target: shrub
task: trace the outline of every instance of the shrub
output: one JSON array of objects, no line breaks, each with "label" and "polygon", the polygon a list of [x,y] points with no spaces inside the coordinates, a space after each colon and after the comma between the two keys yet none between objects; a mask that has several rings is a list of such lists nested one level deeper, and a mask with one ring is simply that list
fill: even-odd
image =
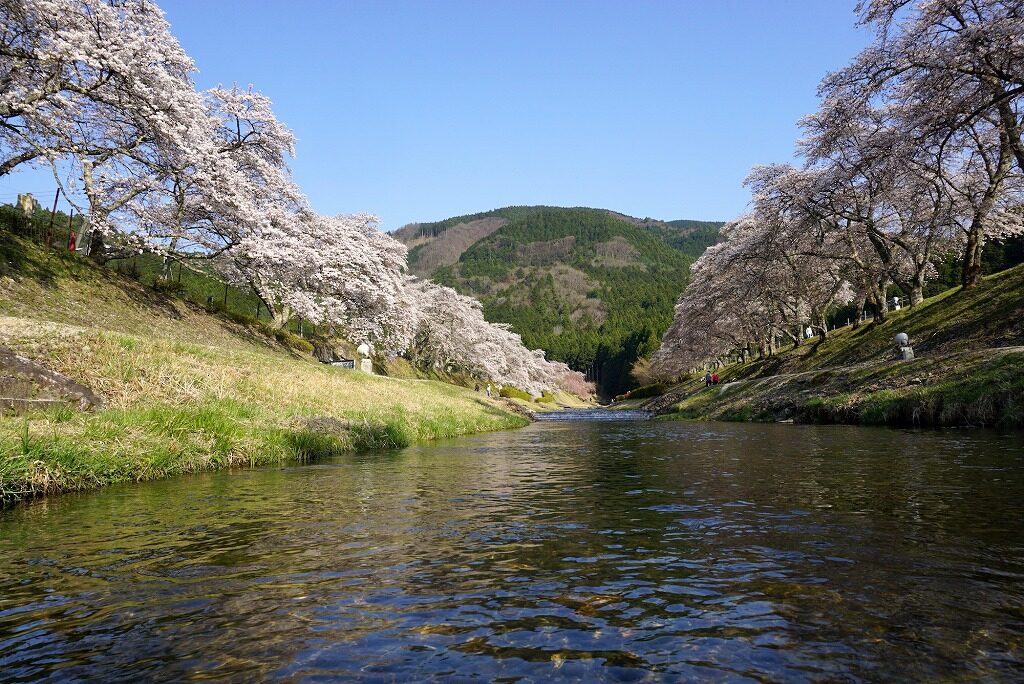
[{"label": "shrub", "polygon": [[501,397],[510,398],[515,398],[530,402],[533,402],[533,397],[528,393],[511,386],[506,386],[501,389],[499,393]]},{"label": "shrub", "polygon": [[534,400],[538,403],[555,403],[555,397],[549,393],[545,392],[540,396]]},{"label": "shrub", "polygon": [[185,288],[183,284],[179,282],[167,279],[157,278],[153,283],[153,289],[166,295],[177,296],[181,296],[184,292]]},{"label": "shrub", "polygon": [[313,344],[309,341],[302,337],[285,329],[279,329],[260,321],[258,328],[263,334],[275,340],[284,346],[303,353],[311,354],[313,350]]}]

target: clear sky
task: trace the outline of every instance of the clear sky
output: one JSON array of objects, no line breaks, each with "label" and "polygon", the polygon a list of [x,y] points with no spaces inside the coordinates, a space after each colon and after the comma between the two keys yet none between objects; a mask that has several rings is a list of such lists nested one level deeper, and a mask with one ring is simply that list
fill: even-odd
[{"label": "clear sky", "polygon": [[[847,63],[869,40],[869,34],[855,27],[854,0],[666,0],[657,2],[528,0],[406,1],[160,0],[175,34],[198,65],[197,86],[252,84],[273,98],[276,114],[296,132],[299,142],[292,170],[316,209],[324,213],[367,211],[379,214],[386,229],[519,203],[603,207],[642,217],[726,220],[742,212],[750,196],[740,183],[753,164],[791,160],[798,118],[816,107],[815,87],[826,72]],[[46,206],[53,191],[52,177],[37,171],[0,179],[0,202],[19,190],[34,190]]]}]

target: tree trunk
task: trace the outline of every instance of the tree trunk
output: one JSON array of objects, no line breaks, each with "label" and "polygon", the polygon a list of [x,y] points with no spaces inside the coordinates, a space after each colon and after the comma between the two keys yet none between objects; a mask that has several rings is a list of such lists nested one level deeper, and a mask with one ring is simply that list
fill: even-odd
[{"label": "tree trunk", "polygon": [[888,303],[886,297],[886,288],[883,286],[876,286],[872,295],[872,302],[875,308],[875,317],[873,323],[878,324],[884,323],[887,317],[888,309]]},{"label": "tree trunk", "polygon": [[853,329],[855,330],[859,328],[862,322],[864,316],[867,300],[867,296],[863,296],[858,299],[855,317],[853,323]]},{"label": "tree trunk", "polygon": [[996,93],[999,98],[997,108],[1003,133],[1016,161],[1020,171],[1024,172],[1024,143],[1021,128],[1009,99],[1005,98],[1005,90],[1000,86],[996,86]]},{"label": "tree trunk", "polygon": [[910,306],[912,307],[916,306],[922,302],[924,298],[923,292],[924,288],[924,271],[922,270],[919,274],[915,274],[910,293]]},{"label": "tree trunk", "polygon": [[[1012,166],[1011,148],[1015,155],[1020,149],[1020,128],[1013,128],[1012,131],[1017,140],[1012,140],[1004,129],[1000,136],[999,159],[994,172],[990,172],[990,181],[980,204],[976,209],[968,233],[968,238],[961,281],[965,288],[975,286],[981,282],[981,258],[985,240],[984,227],[995,205],[1003,181]],[[1018,162],[1024,162],[1019,156]]]},{"label": "tree trunk", "polygon": [[87,255],[96,262],[101,265],[105,264],[109,260],[107,253],[103,233],[98,230],[93,230],[90,235],[88,245]]},{"label": "tree trunk", "polygon": [[283,304],[282,306],[273,308],[271,320],[271,325],[274,329],[281,330],[285,328],[291,317],[292,311],[290,307]]},{"label": "tree trunk", "polygon": [[[161,278],[168,281],[171,279],[173,262],[171,254],[164,255],[161,272]],[[169,250],[172,252],[175,251],[178,240],[178,237],[171,238]]]},{"label": "tree trunk", "polygon": [[979,217],[975,216],[968,233],[968,239],[964,254],[963,266],[961,276],[961,282],[964,288],[976,286],[981,282],[982,270],[981,260],[984,242],[984,231]]}]

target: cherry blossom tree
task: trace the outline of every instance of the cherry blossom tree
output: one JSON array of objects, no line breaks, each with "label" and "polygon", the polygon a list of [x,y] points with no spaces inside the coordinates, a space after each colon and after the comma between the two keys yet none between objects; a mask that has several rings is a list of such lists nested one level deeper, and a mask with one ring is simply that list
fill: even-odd
[{"label": "cherry blossom tree", "polygon": [[539,396],[543,391],[560,388],[575,393],[592,390],[581,374],[570,369],[563,363],[546,360],[543,350],[529,350],[522,343],[521,337],[506,325],[489,323],[485,320],[479,300],[459,294],[455,290],[425,280],[411,279],[407,284],[407,300],[416,312],[416,325],[406,354],[415,365],[440,369],[448,372],[459,371],[502,385],[510,385]]},{"label": "cherry blossom tree", "polygon": [[1011,198],[1012,176],[1024,171],[1024,143],[1022,137],[1024,82],[1024,4],[1018,0],[929,0],[912,3],[908,0],[866,0],[859,5],[863,23],[876,28],[876,41],[848,67],[830,75],[822,82],[823,112],[852,120],[851,112],[864,112],[882,101],[885,109],[899,114],[895,131],[905,142],[890,149],[883,144],[884,156],[898,164],[912,158],[932,157],[929,173],[948,186],[941,204],[955,200],[944,223],[959,225],[964,252],[962,283],[970,287],[980,282],[982,251],[986,238],[1014,231],[1014,222],[1005,222],[1004,204],[1021,201]]},{"label": "cherry blossom tree", "polygon": [[396,308],[406,269],[406,247],[376,229],[377,218],[367,214],[323,216],[306,209],[294,212],[268,206],[272,212],[217,259],[217,266],[230,281],[252,287],[270,312],[275,327],[282,328],[294,314],[318,324],[333,324],[346,331],[355,341],[377,342],[386,338],[388,313]]},{"label": "cherry blossom tree", "polygon": [[880,98],[905,108],[911,129],[921,131],[944,131],[950,136],[984,117],[1000,127],[1020,169],[1024,171],[1024,141],[1022,137],[1024,79],[1024,1],[1011,0],[862,0],[857,8],[863,24],[876,29],[876,41],[848,67],[828,76],[822,85],[822,94],[856,102]]},{"label": "cherry blossom tree", "polygon": [[0,80],[4,85],[0,101],[0,173],[27,161],[43,158],[53,165],[56,179],[73,201],[79,189],[85,196],[90,225],[94,232],[97,256],[102,257],[101,238],[113,231],[112,218],[159,184],[156,169],[162,166],[164,156],[185,150],[201,155],[206,140],[202,101],[191,82],[192,62],[171,34],[160,8],[144,0],[23,0],[3,4],[4,31],[0,43]]},{"label": "cherry blossom tree", "polygon": [[268,216],[298,212],[306,206],[306,200],[291,178],[286,159],[294,155],[294,135],[273,113],[269,99],[251,87],[247,89],[217,87],[205,93],[207,130],[204,151],[197,154],[195,150],[179,150],[180,154],[165,156],[158,189],[147,194],[146,201],[138,203],[137,223],[149,249],[164,255],[164,276],[168,277],[171,260],[212,258],[236,244],[259,227]]}]

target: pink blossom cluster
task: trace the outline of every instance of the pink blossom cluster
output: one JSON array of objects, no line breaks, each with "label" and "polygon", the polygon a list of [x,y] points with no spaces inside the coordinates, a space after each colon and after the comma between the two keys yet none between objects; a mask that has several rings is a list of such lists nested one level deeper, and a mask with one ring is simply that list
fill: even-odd
[{"label": "pink blossom cluster", "polygon": [[711,248],[693,267],[690,285],[678,300],[674,320],[652,360],[652,371],[666,378],[754,353],[770,354],[780,339],[798,342],[807,332],[827,336],[826,315],[841,305],[856,304],[855,321],[868,304],[884,319],[891,291],[902,292],[913,306],[922,301],[926,282],[950,256],[961,256],[964,287],[979,283],[984,243],[1024,233],[1024,0],[863,0],[858,7],[862,23],[876,30],[875,41],[842,70],[827,75],[820,86],[820,109],[800,122],[804,134],[798,145],[804,166],[775,165],[755,167],[746,181],[753,194],[749,212],[723,229],[724,242]]},{"label": "pink blossom cluster", "polygon": [[314,212],[287,168],[295,146],[295,135],[275,117],[269,99],[252,88],[220,87],[198,93],[193,82],[194,64],[171,33],[163,12],[152,0],[9,0],[0,7],[0,176],[24,164],[49,164],[59,185],[88,219],[87,252],[99,261],[144,251],[163,254],[166,272],[174,261],[214,271],[236,284],[253,289],[280,328],[296,316],[333,329],[356,343],[367,342],[384,355],[405,354],[419,363],[470,373],[482,379],[534,392],[585,385],[582,376],[522,345],[521,337],[504,327],[486,322],[477,301],[407,275],[406,247],[377,228],[377,218],[366,214],[326,216]]}]

